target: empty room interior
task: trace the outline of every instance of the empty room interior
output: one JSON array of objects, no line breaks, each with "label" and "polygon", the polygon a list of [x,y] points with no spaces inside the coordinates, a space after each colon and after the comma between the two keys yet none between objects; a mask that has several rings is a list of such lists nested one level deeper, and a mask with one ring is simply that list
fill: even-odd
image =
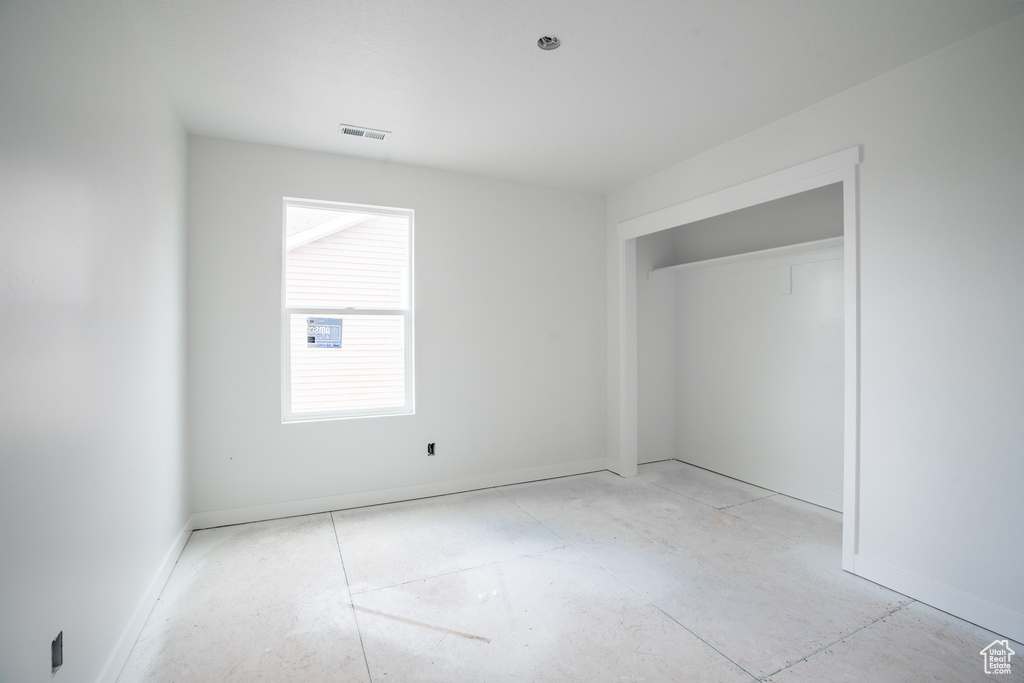
[{"label": "empty room interior", "polygon": [[321,0],[0,0],[0,683],[154,681],[955,681],[1024,678],[1024,88],[1024,2],[1016,0],[766,0],[518,3]]}]

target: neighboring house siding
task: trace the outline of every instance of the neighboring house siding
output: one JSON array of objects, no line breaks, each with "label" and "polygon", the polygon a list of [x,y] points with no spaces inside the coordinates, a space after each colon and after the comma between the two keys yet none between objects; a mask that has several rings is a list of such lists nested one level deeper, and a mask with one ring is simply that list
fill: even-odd
[{"label": "neighboring house siding", "polygon": [[[290,322],[292,412],[299,413],[397,406],[405,403],[405,382],[404,318],[396,315],[331,315],[344,319],[342,349],[306,349],[306,315],[293,315]],[[288,307],[397,309],[408,308],[405,299],[408,256],[408,223],[405,217],[375,216],[368,220],[287,252],[286,270]]]},{"label": "neighboring house siding", "polygon": [[339,231],[288,252],[286,268],[288,307],[354,307],[396,309],[405,307],[402,297],[404,286],[403,278],[408,255],[407,221],[404,217],[376,216],[369,220]]}]

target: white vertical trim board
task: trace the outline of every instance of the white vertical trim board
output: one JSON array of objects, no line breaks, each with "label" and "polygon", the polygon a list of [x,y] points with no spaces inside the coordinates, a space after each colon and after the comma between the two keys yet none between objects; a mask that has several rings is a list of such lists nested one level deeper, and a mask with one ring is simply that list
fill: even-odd
[{"label": "white vertical trim board", "polygon": [[115,683],[130,656],[131,652],[160,596],[165,585],[195,526],[193,515],[186,523],[166,553],[160,565],[135,610],[129,622],[107,660],[97,679],[97,683]]},{"label": "white vertical trim board", "polygon": [[624,240],[620,238],[618,246],[620,287],[619,305],[620,321],[619,334],[620,356],[620,412],[618,457],[609,461],[609,469],[623,477],[631,477],[637,475],[638,447],[638,386],[637,291],[637,259],[635,239]]},{"label": "white vertical trim board", "polygon": [[859,231],[857,167],[852,165],[840,171],[843,177],[844,244],[844,414],[843,515],[842,568],[854,573],[854,558],[859,549],[860,435],[860,346]]},{"label": "white vertical trim board", "polygon": [[622,222],[617,225],[617,245],[619,256],[619,429],[620,437],[617,457],[609,458],[609,468],[623,476],[635,476],[638,456],[638,345],[636,283],[636,242],[637,238],[839,182],[843,184],[844,258],[844,408],[843,569],[854,571],[854,557],[858,547],[860,373],[859,368],[859,231],[857,207],[857,167],[861,159],[861,148],[856,146],[802,164]]}]

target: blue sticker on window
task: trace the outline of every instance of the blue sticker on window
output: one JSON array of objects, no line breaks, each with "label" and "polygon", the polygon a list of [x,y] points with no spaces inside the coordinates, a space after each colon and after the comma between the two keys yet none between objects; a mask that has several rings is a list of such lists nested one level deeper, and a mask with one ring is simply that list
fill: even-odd
[{"label": "blue sticker on window", "polygon": [[307,317],[307,348],[342,348],[342,326],[343,320],[339,318],[321,318]]}]

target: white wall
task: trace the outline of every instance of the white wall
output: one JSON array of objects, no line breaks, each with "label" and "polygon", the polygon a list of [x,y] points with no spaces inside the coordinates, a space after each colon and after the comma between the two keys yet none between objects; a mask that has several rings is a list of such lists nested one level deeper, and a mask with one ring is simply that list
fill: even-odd
[{"label": "white wall", "polygon": [[[189,146],[188,327],[190,444],[193,500],[200,525],[368,503],[604,467],[604,383],[603,197],[426,169],[295,150],[195,137]],[[415,275],[416,415],[282,424],[280,402],[281,200],[286,196],[415,209]],[[437,456],[426,457],[426,442],[437,442]]]},{"label": "white wall", "polygon": [[[677,302],[675,277],[648,276],[648,271],[655,268],[834,237],[842,236],[842,187],[837,184],[819,188],[641,237],[636,241],[637,261],[638,427],[638,462],[643,463],[679,457],[689,462],[695,462],[693,449],[680,450],[677,444],[677,426],[680,420],[676,407],[677,392],[690,382],[677,376]],[[734,469],[729,476],[740,476]]]},{"label": "white wall", "polygon": [[[186,524],[188,508],[183,438],[184,200],[185,136],[162,94],[150,82],[145,57],[122,5],[115,0],[0,2],[0,393],[0,681],[96,681],[107,663],[127,654],[118,644],[125,631],[142,624],[133,620]],[[50,641],[62,630],[64,635],[64,665],[51,680]],[[118,661],[106,673],[117,676]]]},{"label": "white wall", "polygon": [[674,279],[676,287],[675,440],[677,459],[841,512],[843,485],[843,265],[842,246],[785,256],[767,256],[739,262],[705,265],[657,277]]},{"label": "white wall", "polygon": [[842,184],[825,186],[687,224],[670,230],[674,237],[674,262],[679,264],[843,236],[843,199]]},{"label": "white wall", "polygon": [[609,418],[610,454],[617,448],[617,267],[614,229],[619,222],[856,145],[864,146],[859,175],[861,310],[861,512],[857,572],[1018,640],[1024,638],[1024,549],[1011,531],[1024,516],[1020,482],[1024,480],[1024,365],[1019,358],[1024,341],[1024,228],[1024,126],[1020,125],[1024,102],[1024,17],[1018,17],[609,195],[608,202]]}]

